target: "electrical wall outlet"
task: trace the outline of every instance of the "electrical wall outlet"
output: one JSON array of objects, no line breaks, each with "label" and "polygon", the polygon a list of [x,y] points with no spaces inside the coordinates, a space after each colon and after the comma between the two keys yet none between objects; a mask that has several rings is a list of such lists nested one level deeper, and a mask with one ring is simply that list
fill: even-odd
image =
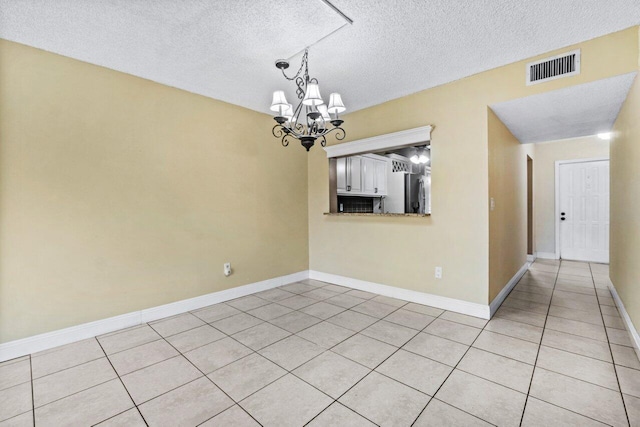
[{"label": "electrical wall outlet", "polygon": [[437,279],[441,279],[442,277],[442,267],[438,266],[436,267],[435,268],[435,278]]},{"label": "electrical wall outlet", "polygon": [[231,268],[231,264],[229,263],[225,263],[224,265],[224,269],[223,271],[225,276],[229,276],[230,275],[232,271]]}]

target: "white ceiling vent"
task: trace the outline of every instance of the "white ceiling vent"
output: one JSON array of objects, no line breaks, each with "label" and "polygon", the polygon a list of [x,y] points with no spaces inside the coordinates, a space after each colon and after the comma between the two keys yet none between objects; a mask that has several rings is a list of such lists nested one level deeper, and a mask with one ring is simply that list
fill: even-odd
[{"label": "white ceiling vent", "polygon": [[552,57],[537,61],[526,64],[526,84],[531,85],[561,78],[580,74],[580,49]]}]

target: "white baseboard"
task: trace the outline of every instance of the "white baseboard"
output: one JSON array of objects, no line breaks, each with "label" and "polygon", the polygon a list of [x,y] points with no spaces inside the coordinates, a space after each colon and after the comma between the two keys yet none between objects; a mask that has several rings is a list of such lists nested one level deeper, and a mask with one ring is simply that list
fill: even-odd
[{"label": "white baseboard", "polygon": [[155,307],[108,318],[71,327],[0,344],[0,362],[44,350],[133,326],[205,307],[214,304],[226,301],[309,278],[309,270],[296,273],[208,294]]},{"label": "white baseboard", "polygon": [[537,252],[536,254],[537,258],[546,259],[559,259],[559,258],[555,253],[547,252]]},{"label": "white baseboard", "polygon": [[527,254],[527,261],[531,263],[534,262],[537,257],[537,253],[534,252],[533,254]]},{"label": "white baseboard", "polygon": [[609,288],[614,300],[623,320],[628,333],[631,339],[635,351],[640,359],[640,336],[633,323],[627,311],[612,282],[609,282]]},{"label": "white baseboard", "polygon": [[318,280],[368,292],[376,293],[382,295],[407,301],[439,308],[485,319],[489,319],[490,313],[489,306],[441,296],[385,285],[317,271],[309,270],[309,279]]},{"label": "white baseboard", "polygon": [[520,279],[526,272],[531,264],[528,260],[509,281],[503,288],[490,304],[490,316],[492,317],[498,309],[505,299],[510,292]]}]

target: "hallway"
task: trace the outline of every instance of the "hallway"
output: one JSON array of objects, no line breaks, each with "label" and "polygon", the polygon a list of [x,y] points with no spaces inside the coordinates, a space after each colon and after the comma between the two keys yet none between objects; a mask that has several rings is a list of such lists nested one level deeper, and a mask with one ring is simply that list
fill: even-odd
[{"label": "hallway", "polygon": [[536,362],[522,425],[601,425],[594,420],[610,425],[636,425],[640,420],[640,365],[608,287],[608,265],[567,261],[540,260],[535,262],[513,290],[485,329],[538,343],[542,335],[541,346],[530,346],[529,355],[522,357],[525,345],[505,345],[496,335],[492,351],[524,361],[529,356],[529,363]]}]

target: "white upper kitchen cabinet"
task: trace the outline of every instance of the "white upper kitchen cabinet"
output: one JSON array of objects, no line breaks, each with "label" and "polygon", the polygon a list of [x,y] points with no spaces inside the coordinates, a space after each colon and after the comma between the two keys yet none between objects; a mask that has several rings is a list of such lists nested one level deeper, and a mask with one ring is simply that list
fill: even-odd
[{"label": "white upper kitchen cabinet", "polygon": [[376,186],[376,179],[375,173],[376,165],[377,161],[371,158],[367,157],[363,157],[362,160],[363,169],[362,173],[363,177],[363,192],[367,194],[374,194]]},{"label": "white upper kitchen cabinet", "polygon": [[387,193],[387,183],[388,177],[389,161],[385,160],[375,160],[375,194],[386,195]]},{"label": "white upper kitchen cabinet", "polygon": [[362,185],[363,178],[362,175],[363,171],[362,164],[363,157],[357,156],[347,158],[349,162],[347,167],[348,179],[348,184],[347,191],[354,193],[362,193],[363,190]]},{"label": "white upper kitchen cabinet", "polygon": [[337,185],[337,193],[343,193],[347,191],[347,158],[343,158],[336,159]]},{"label": "white upper kitchen cabinet", "polygon": [[337,182],[337,192],[340,194],[357,194],[362,193],[362,158],[359,156],[354,156],[352,157],[338,158],[336,162]]},{"label": "white upper kitchen cabinet", "polygon": [[388,184],[387,186],[388,161],[385,157],[373,155],[365,155],[361,156],[354,156],[343,158],[338,158],[336,163],[337,181],[337,190],[338,194],[360,196],[385,196],[387,192]]}]

